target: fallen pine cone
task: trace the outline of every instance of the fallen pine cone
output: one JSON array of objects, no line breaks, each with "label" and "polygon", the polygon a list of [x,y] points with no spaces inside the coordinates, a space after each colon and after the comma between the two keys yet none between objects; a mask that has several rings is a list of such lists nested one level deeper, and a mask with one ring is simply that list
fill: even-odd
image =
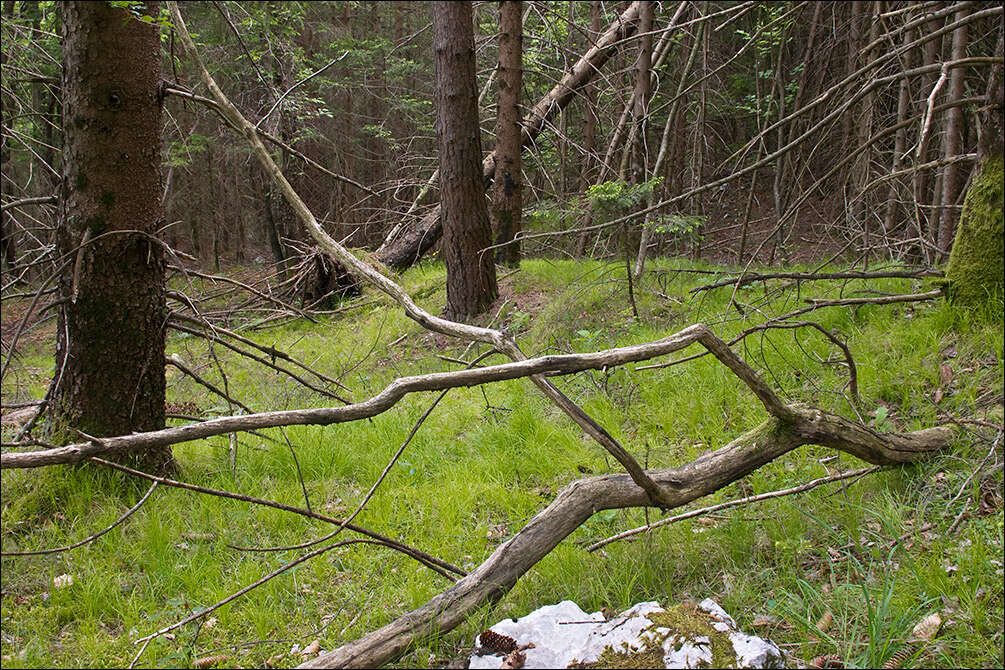
[{"label": "fallen pine cone", "polygon": [[196,668],[208,668],[220,663],[224,662],[229,659],[227,655],[215,655],[196,659],[192,665]]},{"label": "fallen pine cone", "polygon": [[507,654],[516,650],[517,644],[514,638],[497,633],[489,629],[482,632],[479,636],[479,643],[485,649],[496,654]]}]

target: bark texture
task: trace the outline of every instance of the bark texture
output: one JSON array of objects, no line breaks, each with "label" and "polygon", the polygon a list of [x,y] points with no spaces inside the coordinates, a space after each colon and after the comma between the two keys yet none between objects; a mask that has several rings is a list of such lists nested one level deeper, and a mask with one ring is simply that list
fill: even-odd
[{"label": "bark texture", "polygon": [[1005,273],[1005,224],[1002,219],[1005,208],[1005,196],[1002,153],[984,160],[966,195],[962,214],[950,257],[946,278],[949,284],[949,297],[958,304],[972,306],[983,305],[994,299],[1001,300]]},{"label": "bark texture", "polygon": [[443,238],[441,248],[447,271],[447,314],[449,319],[465,321],[487,309],[497,296],[495,268],[492,251],[483,251],[491,246],[491,228],[484,194],[485,186],[479,163],[481,156],[480,130],[478,120],[473,28],[470,2],[433,2],[433,18],[436,83],[434,101],[437,114]]},{"label": "bark texture", "polygon": [[[57,255],[68,260],[58,281],[63,302],[60,311],[56,360],[57,390],[52,414],[51,439],[65,443],[79,438],[79,431],[97,438],[163,428],[165,393],[164,358],[166,317],[163,250],[153,237],[162,224],[160,181],[161,74],[159,28],[132,18],[129,12],[102,2],[68,2],[62,6],[64,21],[64,131],[61,218],[57,236]],[[129,462],[143,469],[162,470],[173,463],[170,449],[163,446],[129,456]],[[145,10],[156,17],[159,3],[148,3]]]},{"label": "bark texture", "polygon": [[502,264],[514,267],[519,266],[520,254],[520,243],[513,238],[521,229],[522,199],[521,151],[522,143],[520,124],[522,116],[519,109],[519,101],[522,77],[522,2],[506,1],[500,2],[499,84],[498,107],[496,127],[495,172],[492,203],[497,244],[510,243],[496,250],[496,259]]}]

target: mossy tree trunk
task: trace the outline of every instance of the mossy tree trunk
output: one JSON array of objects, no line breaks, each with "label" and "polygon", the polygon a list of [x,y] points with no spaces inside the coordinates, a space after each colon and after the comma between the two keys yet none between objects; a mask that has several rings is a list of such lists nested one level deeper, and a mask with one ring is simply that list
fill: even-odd
[{"label": "mossy tree trunk", "polygon": [[[161,68],[159,27],[135,19],[128,11],[102,2],[68,2],[62,5],[65,29],[63,47],[64,140],[61,210],[57,241],[58,258],[70,259],[59,278],[60,307],[56,363],[57,387],[52,408],[51,439],[58,442],[80,441],[80,433],[99,438],[165,427],[165,266],[162,247],[153,237],[163,223],[160,187]],[[129,463],[146,470],[164,470],[174,464],[170,448],[155,448],[128,458]],[[158,3],[150,2],[143,11],[156,18]]]},{"label": "mossy tree trunk", "polygon": [[950,299],[955,303],[968,306],[977,306],[1002,297],[1005,271],[1003,239],[1003,206],[1003,157],[1001,152],[984,160],[965,197],[963,209],[952,250],[947,275]]},{"label": "mossy tree trunk", "polygon": [[[966,194],[947,269],[948,295],[953,302],[967,306],[977,306],[1001,299],[1005,291],[1005,249],[1003,223],[1003,194],[1005,190],[1003,170],[1003,106],[1002,64],[995,64],[991,70],[986,96],[987,102],[980,113],[978,128],[978,167],[974,178]],[[1005,30],[1000,26],[994,56],[1001,58],[1005,49]]]}]

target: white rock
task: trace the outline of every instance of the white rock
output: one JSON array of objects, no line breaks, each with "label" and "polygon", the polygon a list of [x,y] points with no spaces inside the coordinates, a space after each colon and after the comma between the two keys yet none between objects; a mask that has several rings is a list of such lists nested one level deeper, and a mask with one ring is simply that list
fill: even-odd
[{"label": "white rock", "polygon": [[[665,611],[657,602],[640,603],[605,622],[602,612],[586,614],[573,601],[564,601],[556,605],[545,606],[520,619],[505,619],[490,628],[496,633],[513,638],[518,646],[533,644],[532,648],[525,649],[526,658],[523,668],[564,668],[574,662],[594,663],[608,647],[615,652],[642,652],[657,642],[663,649],[663,660],[665,668],[694,668],[713,664],[712,639],[706,635],[689,636],[654,624],[647,616]],[[712,628],[729,637],[736,656],[735,667],[750,668],[784,668],[784,658],[779,648],[769,641],[739,631],[733,618],[711,599],[704,599],[698,606],[710,615]],[[506,654],[472,655],[469,667],[474,670],[500,667]],[[474,643],[480,646],[480,636]]]}]

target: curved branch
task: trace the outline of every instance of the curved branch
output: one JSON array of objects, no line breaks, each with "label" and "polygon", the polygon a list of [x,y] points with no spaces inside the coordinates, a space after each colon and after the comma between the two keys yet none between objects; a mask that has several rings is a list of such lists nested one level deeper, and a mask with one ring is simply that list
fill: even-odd
[{"label": "curved branch", "polygon": [[[647,506],[646,494],[625,475],[610,475],[577,480],[566,486],[549,506],[533,518],[521,531],[494,551],[476,570],[426,603],[357,640],[302,664],[301,668],[376,667],[403,654],[418,637],[444,634],[465,621],[478,607],[496,602],[531,568],[594,513],[603,510]],[[675,508],[718,490],[801,445],[814,443],[828,445],[874,464],[905,463],[945,447],[951,435],[951,428],[941,427],[901,434],[879,434],[842,418],[811,409],[789,407],[795,419],[791,424],[774,417],[718,450],[707,454],[684,466],[649,473],[656,482],[687,481],[686,487],[668,491]]]},{"label": "curved branch", "polygon": [[[682,349],[696,341],[715,337],[705,326],[698,324],[659,341],[586,354],[552,355],[517,362],[474,369],[403,377],[393,381],[378,394],[363,402],[337,407],[266,412],[218,418],[194,424],[129,435],[97,439],[49,449],[0,454],[0,469],[37,467],[78,462],[86,458],[108,454],[119,454],[240,431],[291,425],[328,425],[372,417],[389,409],[407,394],[422,391],[435,391],[548,373],[569,373],[614,366],[648,359]],[[722,343],[729,355],[736,356]]]},{"label": "curved branch", "polygon": [[61,547],[51,549],[27,551],[22,551],[0,552],[1,556],[21,556],[44,555],[68,551],[93,541],[99,538],[113,529],[122,523],[139,509],[149,498],[160,483],[155,480],[147,491],[136,504],[124,513],[113,523],[101,530],[77,542]]}]

